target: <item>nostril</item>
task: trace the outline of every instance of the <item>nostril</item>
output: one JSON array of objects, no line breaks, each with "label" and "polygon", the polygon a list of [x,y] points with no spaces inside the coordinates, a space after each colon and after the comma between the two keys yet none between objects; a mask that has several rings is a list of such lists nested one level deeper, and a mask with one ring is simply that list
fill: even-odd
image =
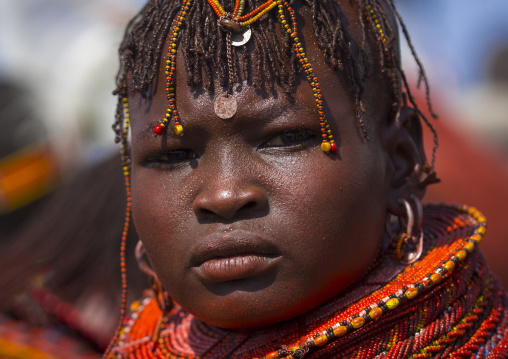
[{"label": "nostril", "polygon": [[257,203],[254,201],[250,201],[240,208],[240,210],[246,210],[255,209],[257,207]]},{"label": "nostril", "polygon": [[199,212],[202,214],[200,215],[208,216],[213,215],[216,213],[211,210],[205,208],[201,208],[200,210],[199,208]]}]

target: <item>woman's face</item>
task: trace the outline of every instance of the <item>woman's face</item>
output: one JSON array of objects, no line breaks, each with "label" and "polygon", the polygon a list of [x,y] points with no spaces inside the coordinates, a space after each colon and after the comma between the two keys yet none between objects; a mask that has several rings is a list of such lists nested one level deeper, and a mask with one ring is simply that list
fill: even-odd
[{"label": "woman's face", "polygon": [[[300,81],[292,100],[279,91],[277,96],[263,97],[245,83],[234,95],[238,103],[238,111],[232,119],[222,120],[214,113],[214,96],[193,91],[186,85],[184,67],[177,68],[177,104],[185,134],[179,138],[170,131],[162,137],[152,135],[154,126],[164,117],[167,106],[162,75],[151,101],[136,97],[130,99],[132,127],[132,200],[135,225],[152,264],[168,294],[189,312],[206,322],[223,328],[241,328],[265,326],[291,318],[308,311],[343,291],[365,272],[375,256],[381,240],[387,203],[387,176],[386,153],[377,134],[370,132],[370,141],[366,141],[354,116],[354,108],[341,76],[328,68],[314,42],[307,41],[307,49],[326,102],[326,114],[339,148],[336,154],[325,154],[320,147],[320,130],[313,93],[305,78]],[[378,121],[389,112],[389,97],[382,93],[367,106],[366,121]]]}]

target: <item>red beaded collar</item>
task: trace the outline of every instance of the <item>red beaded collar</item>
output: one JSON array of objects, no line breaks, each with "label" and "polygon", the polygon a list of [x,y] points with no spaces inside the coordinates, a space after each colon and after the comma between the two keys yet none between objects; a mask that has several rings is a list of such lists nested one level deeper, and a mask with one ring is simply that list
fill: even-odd
[{"label": "red beaded collar", "polygon": [[[423,228],[425,237],[424,256],[416,263],[406,266],[395,260],[394,248],[387,248],[379,264],[360,282],[346,292],[299,318],[282,323],[275,328],[247,334],[232,333],[203,323],[177,305],[170,313],[163,315],[152,296],[133,303],[131,315],[126,320],[107,357],[112,358],[295,358],[309,357],[316,358],[344,357],[367,358],[406,358],[425,359],[437,355],[444,357],[476,354],[475,358],[484,358],[488,354],[508,359],[508,315],[505,294],[489,273],[479,252],[474,250],[486,232],[486,218],[475,208],[431,205],[425,207]],[[159,321],[163,324],[159,338],[152,338]]]}]

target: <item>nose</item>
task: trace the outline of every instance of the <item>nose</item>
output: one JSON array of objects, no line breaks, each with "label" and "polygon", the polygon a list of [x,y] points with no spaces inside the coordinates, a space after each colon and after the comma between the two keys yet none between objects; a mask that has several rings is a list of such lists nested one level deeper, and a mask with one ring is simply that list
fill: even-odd
[{"label": "nose", "polygon": [[208,187],[204,190],[200,192],[193,202],[193,211],[199,219],[218,217],[229,220],[233,219],[238,216],[248,217],[260,212],[267,207],[268,202],[265,194],[263,190],[257,186],[253,185],[239,186],[235,184],[225,183],[220,186]]},{"label": "nose", "polygon": [[268,207],[268,199],[266,193],[248,169],[230,171],[226,168],[217,168],[211,173],[204,182],[204,186],[194,199],[192,204],[193,210],[199,220],[220,218],[230,220],[236,217],[246,218],[258,215]]}]

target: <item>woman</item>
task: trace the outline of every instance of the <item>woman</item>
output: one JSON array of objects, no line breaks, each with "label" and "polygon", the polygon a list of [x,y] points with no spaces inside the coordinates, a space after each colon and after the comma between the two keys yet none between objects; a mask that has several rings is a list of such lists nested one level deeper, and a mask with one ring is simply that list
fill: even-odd
[{"label": "woman", "polygon": [[[299,358],[304,357],[407,357],[422,358],[466,355],[507,357],[505,295],[495,280],[491,277],[475,247],[485,233],[485,219],[475,208],[430,206],[422,213],[420,201],[427,185],[435,182],[434,153],[428,162],[422,147],[420,119],[432,127],[414,102],[400,65],[395,6],[390,1],[364,1],[264,2],[174,1],[151,1],[130,24],[120,50],[122,66],[118,78],[117,140],[121,141],[128,200],[124,233],[127,237],[131,213],[141,242],[136,249],[141,268],[152,278],[154,292],[132,306],[132,313],[123,321],[105,357]],[[123,284],[126,289],[126,271],[122,272]],[[132,125],[131,143],[126,139]]]}]

